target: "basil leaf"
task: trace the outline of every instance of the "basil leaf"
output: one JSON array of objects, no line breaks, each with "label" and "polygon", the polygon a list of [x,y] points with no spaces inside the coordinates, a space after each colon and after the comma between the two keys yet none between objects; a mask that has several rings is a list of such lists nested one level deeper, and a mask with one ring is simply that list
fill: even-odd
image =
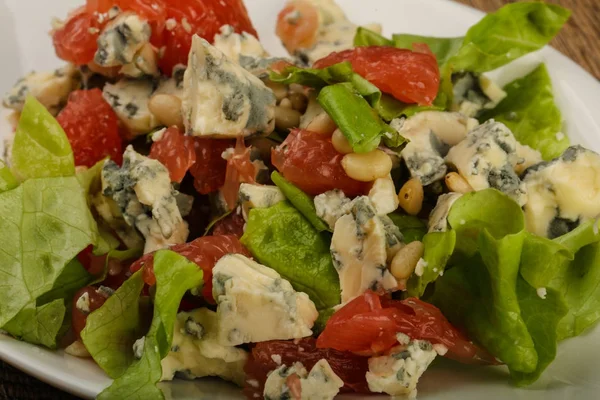
[{"label": "basil leaf", "polygon": [[338,305],[340,301],[340,294],[339,277],[333,265],[330,253],[330,239],[320,233],[305,219],[303,215],[288,202],[284,201],[265,209],[250,209],[246,230],[241,241],[251,252],[257,261],[277,271],[280,275],[291,283],[295,290],[305,292],[320,310]]},{"label": "basil leaf", "polygon": [[303,215],[313,226],[316,229],[320,232],[331,230],[326,223],[317,216],[313,198],[305,193],[287,180],[276,171],[271,174],[271,179],[284,195]]}]

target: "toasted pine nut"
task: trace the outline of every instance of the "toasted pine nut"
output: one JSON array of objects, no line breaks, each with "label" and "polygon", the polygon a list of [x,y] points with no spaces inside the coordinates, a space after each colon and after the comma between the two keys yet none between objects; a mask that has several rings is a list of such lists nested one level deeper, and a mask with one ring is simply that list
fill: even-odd
[{"label": "toasted pine nut", "polygon": [[76,357],[83,358],[91,358],[91,355],[83,344],[83,343],[79,341],[75,341],[70,345],[66,347],[64,351],[68,354]]},{"label": "toasted pine nut", "polygon": [[291,109],[293,108],[292,105],[292,103],[289,98],[283,98],[279,104],[280,107]]},{"label": "toasted pine nut", "polygon": [[335,123],[331,118],[326,112],[321,112],[308,124],[306,129],[313,132],[325,135],[330,135],[334,132],[337,127]]},{"label": "toasted pine nut", "polygon": [[462,193],[462,194],[470,192],[474,190],[468,182],[461,175],[456,172],[449,172],[445,177],[445,182],[448,188],[451,192]]},{"label": "toasted pine nut", "polygon": [[418,241],[414,241],[402,248],[394,257],[391,263],[390,270],[391,274],[398,280],[404,280],[409,278],[415,269],[416,265],[424,254],[424,246],[422,242]]},{"label": "toasted pine nut", "polygon": [[300,120],[301,114],[297,111],[290,108],[286,108],[279,106],[275,108],[275,125],[278,129],[283,130],[298,127]]},{"label": "toasted pine nut", "polygon": [[182,104],[181,100],[176,96],[167,94],[157,94],[149,99],[148,106],[149,110],[157,119],[160,123],[166,126],[176,126],[183,130],[183,120],[181,108]]},{"label": "toasted pine nut", "polygon": [[288,93],[288,88],[286,85],[279,83],[273,82],[269,80],[267,80],[265,84],[265,85],[273,91],[277,101],[280,101],[287,97]]},{"label": "toasted pine nut", "polygon": [[418,178],[412,178],[405,183],[402,187],[398,195],[399,200],[399,204],[404,210],[406,212],[411,215],[417,215],[421,211],[423,203],[424,195],[423,186]]},{"label": "toasted pine nut", "polygon": [[344,170],[350,178],[363,182],[371,182],[379,178],[387,176],[390,172],[392,168],[392,163],[391,159],[387,154],[380,150],[377,149],[367,153],[351,153],[344,156],[341,163]]},{"label": "toasted pine nut", "polygon": [[353,153],[353,149],[352,147],[342,132],[337,128],[332,135],[332,142],[333,146],[338,152],[342,154],[346,154]]},{"label": "toasted pine nut", "polygon": [[299,111],[302,113],[306,111],[308,103],[308,99],[305,95],[301,93],[294,92],[290,94],[288,98],[290,99],[292,106],[294,109]]}]

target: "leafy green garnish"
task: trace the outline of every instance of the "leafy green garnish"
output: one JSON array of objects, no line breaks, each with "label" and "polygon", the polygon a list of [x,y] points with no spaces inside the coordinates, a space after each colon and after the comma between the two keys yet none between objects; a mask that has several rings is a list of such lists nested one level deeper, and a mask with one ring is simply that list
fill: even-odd
[{"label": "leafy green garnish", "polygon": [[63,322],[66,312],[66,308],[63,299],[58,299],[40,306],[31,303],[26,306],[10,321],[2,328],[12,335],[22,340],[32,344],[38,344],[53,349],[57,348],[58,337],[62,330]]},{"label": "leafy green garnish", "polygon": [[480,116],[480,122],[493,118],[509,127],[519,142],[538,150],[545,160],[550,160],[561,155],[564,150],[569,146],[569,138],[565,135],[559,136],[562,126],[562,121],[560,112],[554,101],[551,79],[544,64],[542,64],[533,71],[524,77],[516,80],[504,87],[507,94],[506,98],[493,109],[485,112]]},{"label": "leafy green garnish", "polygon": [[388,215],[392,221],[399,229],[402,234],[404,239],[404,243],[410,243],[414,241],[421,241],[427,232],[427,226],[425,222],[415,216],[407,215],[396,212]]},{"label": "leafy green garnish", "polygon": [[363,27],[358,27],[354,36],[353,43],[355,47],[364,46],[393,46],[394,42],[375,32]]},{"label": "leafy green garnish", "polygon": [[0,160],[0,193],[16,188],[18,186],[18,182],[15,178],[10,170],[2,160]]},{"label": "leafy green garnish", "polygon": [[397,48],[413,49],[413,43],[425,43],[435,55],[439,65],[442,66],[446,64],[449,60],[451,58],[458,53],[463,44],[464,37],[448,38],[441,38],[407,34],[394,34],[392,37],[393,43]]},{"label": "leafy green garnish", "polygon": [[[169,353],[172,341],[174,325],[179,305],[184,294],[189,290],[200,287],[203,283],[203,273],[199,267],[182,256],[170,251],[163,250],[156,253],[154,257],[154,271],[156,278],[156,293],[154,299],[154,313],[150,329],[144,338],[143,351],[140,358],[133,361],[126,371],[98,396],[98,400],[105,400],[117,398],[125,398],[134,400],[163,399],[164,395],[156,385],[162,375],[161,360]],[[111,324],[108,319],[104,324]]]},{"label": "leafy green garnish", "polygon": [[17,178],[24,180],[32,178],[55,177],[62,177],[73,176],[75,172],[73,154],[67,137],[60,125],[41,103],[31,96],[26,100],[15,135],[12,150],[12,169]]},{"label": "leafy green garnish", "polygon": [[269,208],[250,210],[249,217],[244,235],[241,240],[259,262],[275,270],[293,285],[295,290],[307,293],[318,309],[322,310],[340,304],[340,289],[338,275],[333,265],[330,253],[330,240],[325,235],[321,234],[304,218],[302,214],[288,202],[284,201]]}]

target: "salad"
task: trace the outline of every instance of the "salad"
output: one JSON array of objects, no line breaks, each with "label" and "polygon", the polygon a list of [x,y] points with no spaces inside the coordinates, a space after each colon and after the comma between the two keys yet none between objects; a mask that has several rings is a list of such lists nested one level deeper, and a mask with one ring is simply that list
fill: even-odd
[{"label": "salad", "polygon": [[6,153],[0,168],[0,329],[18,339],[94,361],[114,381],[98,399],[163,399],[158,381],[216,376],[240,386],[249,399],[332,399],[339,393],[381,393],[416,396],[418,380],[436,358],[445,357],[459,363],[504,366],[513,384],[524,387],[536,381],[555,357],[559,342],[586,332],[600,317],[600,154],[568,142],[546,68],[543,64],[501,88],[485,74],[546,45],[569,19],[568,9],[539,2],[510,4],[483,18],[462,37],[439,38],[400,33],[385,38],[379,25],[358,26],[331,0],[291,0],[272,25],[290,55],[274,58],[262,47],[242,0],[89,0],[63,20],[54,22],[51,33],[56,53],[67,64],[54,72],[34,72],[22,78],[4,98],[4,106],[13,110],[14,135],[5,131]]}]

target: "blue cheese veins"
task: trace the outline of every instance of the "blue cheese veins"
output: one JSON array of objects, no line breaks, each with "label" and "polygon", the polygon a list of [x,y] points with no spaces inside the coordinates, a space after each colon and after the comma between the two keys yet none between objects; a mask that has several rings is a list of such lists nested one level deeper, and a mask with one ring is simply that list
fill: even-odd
[{"label": "blue cheese veins", "polygon": [[329,191],[319,195],[314,198],[314,203],[317,215],[328,224],[331,229],[333,230],[338,219],[349,212],[350,212],[352,204],[350,199],[339,189],[334,189],[336,190]]},{"label": "blue cheese veins", "polygon": [[242,208],[242,214],[246,220],[247,219],[249,210],[253,208],[267,208],[273,206],[278,203],[285,200],[285,197],[281,191],[277,186],[242,183],[240,186],[238,195],[239,203]]},{"label": "blue cheese veins", "polygon": [[133,136],[137,136],[145,134],[160,126],[159,122],[149,110],[148,106],[148,102],[154,91],[154,86],[152,81],[148,80],[134,80],[124,79],[113,84],[107,83],[103,90],[103,95],[105,99],[111,106],[116,113],[119,119],[128,129]]},{"label": "blue cheese veins", "polygon": [[457,169],[460,174],[464,177],[474,190],[482,190],[490,187],[498,189],[511,197],[521,205],[526,201],[525,190],[513,167],[518,163],[517,142],[510,130],[504,124],[490,120],[468,133],[467,137],[457,145],[451,148],[446,157],[446,161]]},{"label": "blue cheese veins", "polygon": [[177,203],[177,192],[172,188],[167,168],[159,162],[143,156],[133,150],[132,146],[128,146],[124,154],[123,165],[120,169],[113,161],[106,161],[102,171],[102,179],[103,195],[112,198],[118,207],[123,219],[129,226],[134,227],[143,235],[146,240],[144,251],[147,253],[176,244],[185,243],[189,232]]},{"label": "blue cheese veins", "polygon": [[230,60],[221,52],[196,34],[192,40],[192,46],[189,58],[189,64],[184,76],[184,96],[182,104],[185,125],[188,133],[194,136],[225,137],[248,136],[256,134],[268,134],[274,130],[274,114],[276,99],[273,93],[261,80]]},{"label": "blue cheese veins", "polygon": [[443,232],[447,231],[448,225],[447,219],[452,206],[462,195],[458,193],[447,193],[439,196],[435,207],[430,214],[428,222],[428,226],[429,232]]},{"label": "blue cheese veins", "polygon": [[305,293],[295,291],[289,282],[272,269],[259,264],[248,258],[237,254],[231,254],[223,257],[218,261],[213,270],[213,295],[218,305],[217,311],[219,326],[219,343],[230,346],[272,340],[282,340],[306,337],[312,334],[311,328],[319,315],[314,304]]},{"label": "blue cheese veins", "polygon": [[190,312],[181,312],[177,316],[173,333],[173,339],[170,352],[161,362],[162,370],[162,380],[171,380],[176,376],[181,376],[187,379],[192,379],[210,376],[216,376],[243,387],[245,376],[243,368],[249,355],[245,350],[231,346],[222,346],[218,340],[218,324],[217,313],[206,308],[201,308]]},{"label": "blue cheese veins", "polygon": [[223,25],[220,29],[220,33],[215,35],[213,45],[224,54],[227,58],[236,63],[240,64],[240,57],[242,56],[258,58],[263,58],[268,56],[268,54],[260,43],[257,38],[247,32],[243,32],[240,34],[236,33],[231,25]]},{"label": "blue cheese veins", "polygon": [[146,44],[149,42],[152,32],[149,24],[134,13],[129,12],[119,14],[115,19],[108,23],[98,38],[98,49],[94,57],[95,63],[103,67],[110,67],[126,65],[133,62],[137,52]]},{"label": "blue cheese veins", "polygon": [[525,219],[527,230],[537,235],[550,238],[554,238],[567,233],[583,222],[600,216],[600,156],[596,153],[579,146],[574,146],[569,148],[559,157],[551,162],[541,163],[528,169],[523,180],[528,194],[528,200],[524,207]]},{"label": "blue cheese veins", "polygon": [[481,111],[487,109],[492,109],[502,101],[507,95],[495,82],[484,76],[478,76],[469,72],[452,75],[453,85],[453,99],[452,110],[460,113],[469,117],[474,117]]},{"label": "blue cheese veins", "polygon": [[[340,389],[344,384],[342,380],[334,373],[326,359],[320,359],[313,367],[309,373],[300,362],[295,363],[290,367],[283,365],[269,373],[266,381],[263,395],[265,400],[280,400],[293,398],[296,400],[333,400],[338,393]],[[293,393],[287,383],[289,378],[294,375],[300,383],[300,393]]]},{"label": "blue cheese veins", "polygon": [[385,356],[373,357],[368,360],[369,370],[366,374],[367,383],[371,392],[380,393],[385,393],[395,396],[405,395],[411,398],[415,398],[417,393],[417,382],[437,355],[433,345],[427,341],[421,340],[407,341],[403,340],[404,343],[389,350]]}]

